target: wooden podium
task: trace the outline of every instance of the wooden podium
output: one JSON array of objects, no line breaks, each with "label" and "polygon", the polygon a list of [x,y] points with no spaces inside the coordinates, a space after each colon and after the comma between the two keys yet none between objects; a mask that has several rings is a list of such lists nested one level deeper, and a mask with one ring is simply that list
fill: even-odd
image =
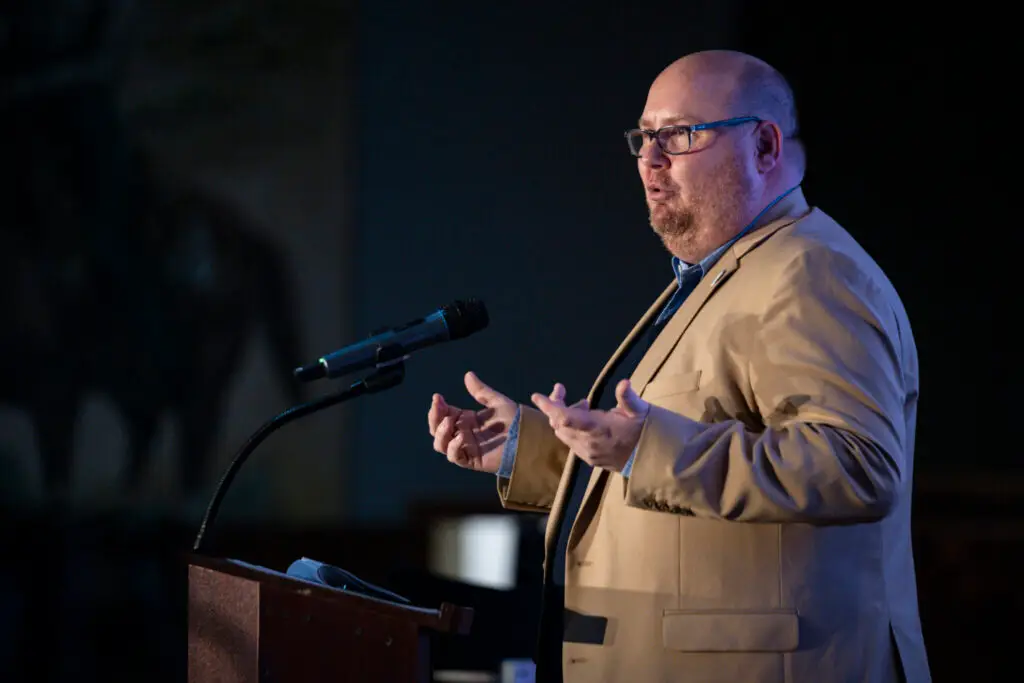
[{"label": "wooden podium", "polygon": [[290,577],[283,573],[234,560],[192,556],[188,568],[188,683],[305,683],[428,683],[431,679],[430,643],[432,634],[468,634],[474,611],[444,603],[436,610],[368,597]]}]

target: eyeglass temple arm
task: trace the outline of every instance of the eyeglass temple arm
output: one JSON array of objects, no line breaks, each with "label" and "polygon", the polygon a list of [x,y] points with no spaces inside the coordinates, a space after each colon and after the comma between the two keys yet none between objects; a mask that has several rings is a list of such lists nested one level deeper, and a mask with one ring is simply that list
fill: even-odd
[{"label": "eyeglass temple arm", "polygon": [[724,120],[705,123],[694,124],[687,127],[692,131],[711,129],[721,127],[737,125],[743,123],[753,121],[759,121],[763,120],[754,116],[744,116]]}]

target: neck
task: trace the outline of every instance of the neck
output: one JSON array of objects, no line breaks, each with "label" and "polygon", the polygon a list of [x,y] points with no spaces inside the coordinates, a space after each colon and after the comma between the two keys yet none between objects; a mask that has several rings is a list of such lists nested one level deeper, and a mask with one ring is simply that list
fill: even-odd
[{"label": "neck", "polygon": [[759,212],[751,218],[750,229],[756,229],[781,218],[791,216],[804,211],[808,208],[806,201],[803,195],[799,180],[795,180],[792,184],[780,187],[774,188],[771,194],[765,196]]},{"label": "neck", "polygon": [[808,205],[798,185],[771,190],[744,215],[729,219],[714,220],[703,229],[665,239],[665,246],[673,255],[687,263],[697,263],[721,246],[742,232],[754,230],[780,218],[796,214],[806,210]]}]

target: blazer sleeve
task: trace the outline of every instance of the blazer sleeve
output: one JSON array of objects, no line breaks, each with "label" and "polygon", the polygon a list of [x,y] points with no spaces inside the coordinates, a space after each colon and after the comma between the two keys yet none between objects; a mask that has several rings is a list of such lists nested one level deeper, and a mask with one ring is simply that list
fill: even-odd
[{"label": "blazer sleeve", "polygon": [[913,438],[905,413],[909,395],[917,392],[916,379],[907,382],[904,365],[917,359],[909,334],[894,311],[895,292],[848,257],[819,247],[796,256],[781,272],[777,284],[768,287],[767,304],[760,315],[740,316],[723,331],[723,343],[741,351],[738,367],[746,365],[747,383],[762,425],[725,417],[705,424],[653,404],[643,426],[626,492],[628,505],[695,516],[749,522],[859,523],[883,518],[909,490],[908,480]]},{"label": "blazer sleeve", "polygon": [[499,495],[503,506],[508,509],[537,512],[548,512],[552,505],[569,451],[568,447],[558,440],[550,426],[548,419],[536,409],[526,406],[520,406],[520,419],[516,451],[510,478],[499,477],[497,481]]}]

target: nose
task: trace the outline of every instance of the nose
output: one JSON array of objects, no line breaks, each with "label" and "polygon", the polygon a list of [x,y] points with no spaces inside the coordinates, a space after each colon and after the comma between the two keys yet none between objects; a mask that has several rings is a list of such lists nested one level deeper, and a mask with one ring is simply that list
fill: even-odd
[{"label": "nose", "polygon": [[656,169],[663,168],[669,164],[669,158],[662,150],[659,144],[653,140],[647,140],[645,146],[641,150],[638,162],[647,167]]}]

